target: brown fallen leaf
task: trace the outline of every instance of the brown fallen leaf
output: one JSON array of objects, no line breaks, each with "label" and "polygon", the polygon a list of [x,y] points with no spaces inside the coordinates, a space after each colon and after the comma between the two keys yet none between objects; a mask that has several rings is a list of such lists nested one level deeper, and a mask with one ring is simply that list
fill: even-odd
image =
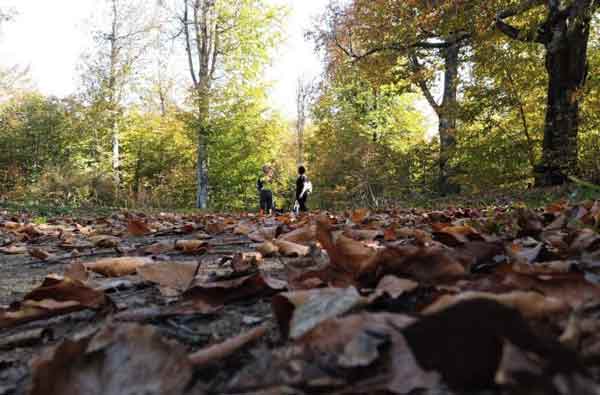
[{"label": "brown fallen leaf", "polygon": [[373,241],[378,237],[383,236],[383,232],[379,230],[374,230],[352,229],[345,229],[343,233],[345,236],[358,241]]},{"label": "brown fallen leaf", "polygon": [[460,277],[466,275],[465,262],[461,261],[461,256],[457,255],[455,251],[448,249],[436,247],[424,247],[407,246],[403,247],[389,247],[379,253],[376,262],[379,275],[391,274],[405,276],[409,276],[421,282],[427,282]]},{"label": "brown fallen leaf", "polygon": [[92,262],[85,262],[84,265],[87,269],[103,275],[107,277],[119,277],[136,273],[138,268],[153,262],[152,258],[136,257],[121,257],[119,258],[108,258],[102,259]]},{"label": "brown fallen leaf", "polygon": [[434,227],[433,235],[436,239],[449,246],[456,246],[461,245],[470,241],[484,241],[484,239],[479,232],[472,227],[468,225],[447,226],[447,224],[441,224]]},{"label": "brown fallen leaf", "polygon": [[134,324],[124,324],[120,326],[107,326],[95,335],[75,340],[66,340],[53,349],[32,361],[32,383],[30,395],[88,394],[118,394],[123,393],[177,395],[184,393],[192,378],[192,368],[186,357],[184,348],[174,343],[168,343],[162,340],[158,332],[150,326],[141,326]]},{"label": "brown fallen leaf", "polygon": [[263,260],[263,255],[259,252],[247,252],[243,253],[239,253],[235,254],[231,262],[231,265],[235,273],[236,272],[246,272],[254,268],[258,267],[259,263]]},{"label": "brown fallen leaf", "polygon": [[130,218],[127,225],[127,230],[130,235],[138,237],[146,235],[152,232],[148,224],[142,220],[138,218]]},{"label": "brown fallen leaf", "polygon": [[465,300],[480,299],[485,299],[492,300],[517,310],[526,318],[534,319],[538,319],[553,315],[568,313],[571,309],[569,305],[564,301],[560,299],[552,297],[547,297],[537,292],[525,291],[515,291],[507,293],[497,294],[482,292],[467,291],[454,295],[443,295],[431,305],[422,311],[423,314],[430,314],[439,312]]},{"label": "brown fallen leaf", "polygon": [[35,247],[29,250],[29,254],[33,257],[45,261],[51,259],[54,255],[50,253],[43,249],[38,247]]},{"label": "brown fallen leaf", "polygon": [[265,241],[256,247],[256,250],[264,256],[267,257],[273,256],[279,252],[279,249],[273,242],[269,241]]},{"label": "brown fallen leaf", "polygon": [[4,247],[0,247],[0,253],[2,253],[12,255],[17,255],[24,254],[28,253],[28,250],[26,246],[22,245],[9,245],[11,246]]},{"label": "brown fallen leaf", "polygon": [[366,220],[369,216],[370,214],[370,210],[366,208],[360,208],[353,211],[350,216],[351,221],[356,224],[360,224]]},{"label": "brown fallen leaf", "polygon": [[64,276],[74,280],[80,281],[85,284],[89,277],[89,276],[84,264],[79,262],[76,262],[71,264],[65,269]]},{"label": "brown fallen leaf", "polygon": [[216,344],[200,350],[188,356],[188,358],[191,364],[197,367],[208,365],[231,355],[246,345],[257,340],[268,332],[268,325],[266,324],[260,326],[218,344]]},{"label": "brown fallen leaf", "polygon": [[177,240],[175,243],[175,248],[178,250],[182,250],[184,253],[191,254],[205,251],[207,245],[206,241],[200,240]]},{"label": "brown fallen leaf", "polygon": [[272,305],[281,333],[284,338],[291,337],[289,338],[296,339],[302,336],[324,321],[328,319],[334,318],[347,312],[356,307],[366,304],[367,300],[358,294],[357,290],[353,287],[347,288],[323,288],[312,290],[283,293],[274,296],[272,300]]},{"label": "brown fallen leaf", "polygon": [[308,245],[316,241],[316,225],[312,224],[310,225],[306,225],[302,227],[280,236],[279,239],[302,245]]},{"label": "brown fallen leaf", "polygon": [[144,280],[158,284],[163,287],[166,287],[174,289],[178,291],[185,291],[191,284],[198,269],[198,263],[176,262],[163,262],[148,264],[137,268],[137,272]]},{"label": "brown fallen leaf", "polygon": [[255,231],[255,227],[247,223],[245,223],[241,222],[234,228],[233,233],[239,235],[248,235],[253,232]]},{"label": "brown fallen leaf", "polygon": [[89,240],[94,246],[102,248],[111,248],[118,247],[121,241],[118,237],[113,236],[109,235],[97,235],[95,236],[89,237]]},{"label": "brown fallen leaf", "polygon": [[7,309],[0,309],[0,328],[5,328],[14,326],[29,322],[69,313],[88,308],[95,310],[113,303],[103,293],[90,288],[79,281],[68,278],[62,278],[54,276],[47,276],[41,286],[32,291],[24,297],[23,302],[15,304]]},{"label": "brown fallen leaf", "polygon": [[283,290],[288,286],[284,282],[266,276],[260,272],[253,274],[229,280],[224,280],[209,282],[194,282],[190,288],[183,294],[184,300],[197,302],[208,306],[219,307],[231,302],[243,299],[259,296],[266,296]]},{"label": "brown fallen leaf", "polygon": [[141,250],[143,254],[154,255],[159,255],[167,253],[172,251],[176,248],[175,247],[174,243],[170,242],[159,242],[155,243],[145,247]]},{"label": "brown fallen leaf", "polygon": [[302,257],[307,256],[310,252],[310,247],[279,239],[275,239],[271,241],[278,249],[281,254],[285,256],[292,257]]},{"label": "brown fallen leaf", "polygon": [[377,250],[366,246],[362,243],[349,238],[341,234],[334,238],[328,217],[322,216],[317,219],[317,238],[329,255],[331,265],[356,277],[360,277],[362,274],[374,271],[377,265]]},{"label": "brown fallen leaf", "polygon": [[416,282],[409,279],[402,278],[392,275],[387,275],[380,279],[373,295],[371,298],[380,296],[387,293],[391,298],[396,299],[405,293],[411,292],[418,288],[419,284]]},{"label": "brown fallen leaf", "polygon": [[541,338],[534,333],[519,312],[494,300],[486,299],[470,299],[458,303],[438,312],[424,317],[401,330],[421,368],[439,372],[452,389],[471,390],[492,387],[501,361],[504,342],[506,340],[527,352],[534,353],[551,363],[555,369],[565,371],[577,371],[582,368],[575,354],[565,348],[552,338]]}]

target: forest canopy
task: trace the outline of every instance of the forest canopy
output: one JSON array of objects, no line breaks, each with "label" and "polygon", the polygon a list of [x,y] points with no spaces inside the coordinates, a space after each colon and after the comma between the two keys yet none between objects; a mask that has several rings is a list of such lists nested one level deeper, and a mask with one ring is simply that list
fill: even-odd
[{"label": "forest canopy", "polygon": [[[256,208],[256,180],[264,163],[274,167],[276,202],[281,209],[291,207],[296,165],[305,164],[314,185],[313,207],[331,207],[341,205],[383,206],[407,199],[564,184],[574,178],[600,183],[599,79],[597,71],[600,66],[599,2],[590,0],[556,1],[370,1],[364,0],[332,1],[305,34],[323,60],[323,74],[315,80],[299,81],[295,95],[298,109],[295,119],[272,107],[269,98],[272,80],[268,70],[284,43],[289,10],[266,0],[166,0],[151,5],[139,0],[104,0],[97,5],[102,16],[93,30],[93,45],[80,58],[79,90],[68,97],[50,97],[33,89],[26,65],[3,66],[0,70],[0,196],[5,200],[38,200],[72,205],[89,204],[123,206],[211,208],[216,210]],[[19,16],[10,10],[0,10],[0,24],[9,24]]]}]

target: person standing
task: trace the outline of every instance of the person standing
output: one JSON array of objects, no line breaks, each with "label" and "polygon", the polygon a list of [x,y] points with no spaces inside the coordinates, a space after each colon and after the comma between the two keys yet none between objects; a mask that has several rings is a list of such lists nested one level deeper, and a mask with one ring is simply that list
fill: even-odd
[{"label": "person standing", "polygon": [[299,177],[297,178],[296,185],[296,200],[299,206],[299,212],[308,212],[307,204],[306,206],[309,193],[312,192],[312,184],[306,175],[306,170],[304,166],[299,166],[298,171]]},{"label": "person standing", "polygon": [[262,173],[259,177],[257,181],[257,188],[259,192],[260,216],[265,214],[270,215],[272,211],[273,207],[273,194],[272,190],[273,176],[273,169],[267,165],[262,166]]}]

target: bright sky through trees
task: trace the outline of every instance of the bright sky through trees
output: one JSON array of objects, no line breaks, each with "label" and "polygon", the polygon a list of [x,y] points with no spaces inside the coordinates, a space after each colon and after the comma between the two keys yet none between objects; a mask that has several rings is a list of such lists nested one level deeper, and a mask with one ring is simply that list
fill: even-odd
[{"label": "bright sky through trees", "polygon": [[[29,0],[0,0],[3,7],[15,9],[18,14],[15,20],[3,29],[0,50],[0,64],[7,66],[18,64],[23,66],[30,65],[33,82],[42,93],[63,96],[70,94],[76,90],[78,73],[77,69],[82,51],[92,43],[89,28],[94,18],[93,13],[98,0],[61,0],[51,1]],[[312,49],[312,44],[304,41],[304,31],[311,26],[313,16],[321,11],[327,3],[323,0],[271,0],[277,4],[287,5],[290,9],[290,16],[286,27],[288,40],[277,52],[267,78],[275,83],[272,93],[272,100],[275,106],[285,114],[292,117],[295,113],[295,89],[298,75],[305,75],[310,78],[319,74],[321,70],[319,59]]]}]

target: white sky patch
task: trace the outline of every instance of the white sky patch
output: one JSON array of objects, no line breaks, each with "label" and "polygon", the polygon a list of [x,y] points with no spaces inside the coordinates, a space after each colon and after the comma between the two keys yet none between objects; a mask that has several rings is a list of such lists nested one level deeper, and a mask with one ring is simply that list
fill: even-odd
[{"label": "white sky patch", "polygon": [[[30,67],[30,73],[34,86],[44,94],[63,97],[76,92],[79,79],[78,67],[81,63],[81,54],[92,46],[91,27],[96,17],[93,12],[99,12],[99,0],[0,0],[0,7],[4,9],[14,9],[17,13],[15,19],[3,27],[0,33],[0,65],[7,67],[17,65]],[[305,40],[305,34],[313,25],[315,17],[324,11],[329,0],[269,0],[272,4],[285,5],[291,10],[286,25],[286,40],[274,53],[272,64],[265,77],[274,83],[270,93],[272,105],[290,119],[294,118],[296,113],[295,97],[297,81],[300,76],[309,80],[317,78],[322,74],[323,67],[312,43]],[[425,101],[416,106],[425,113],[429,122],[433,121],[431,109]]]}]

